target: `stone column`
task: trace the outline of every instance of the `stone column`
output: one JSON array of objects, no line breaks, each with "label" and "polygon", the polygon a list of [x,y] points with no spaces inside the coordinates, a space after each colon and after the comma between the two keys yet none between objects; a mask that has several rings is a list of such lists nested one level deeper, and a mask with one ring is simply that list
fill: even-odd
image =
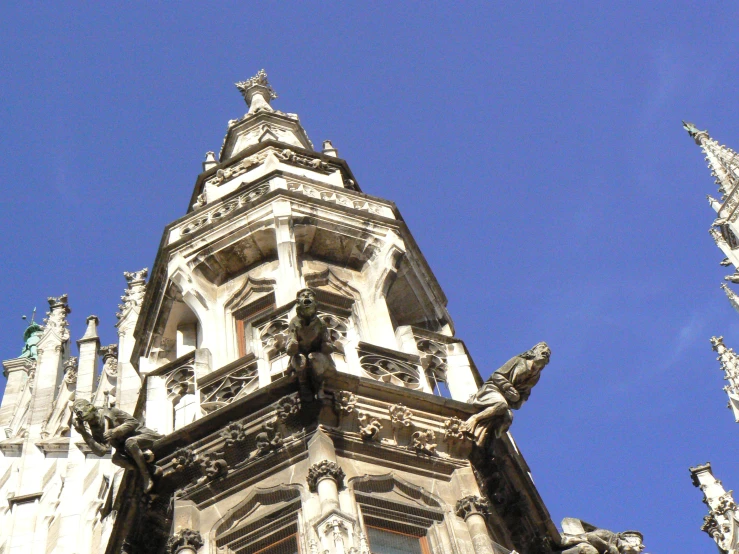
[{"label": "stone column", "polygon": [[169,538],[167,545],[168,554],[196,554],[199,549],[203,546],[204,542],[202,536],[198,531],[184,528],[178,531]]},{"label": "stone column", "polygon": [[307,481],[311,492],[318,493],[322,517],[332,510],[339,510],[339,499],[338,492],[340,488],[343,488],[345,475],[340,466],[335,462],[324,460],[310,466]]},{"label": "stone column", "polygon": [[80,398],[91,401],[92,397],[95,377],[97,367],[98,353],[100,342],[97,331],[97,326],[99,322],[97,316],[92,315],[87,318],[87,328],[85,333],[82,338],[77,341],[79,352],[78,372],[76,390],[76,398]]},{"label": "stone column", "polygon": [[486,522],[486,517],[489,513],[490,507],[487,500],[474,495],[468,495],[458,501],[456,507],[456,514],[464,519],[467,525],[471,538],[475,554],[495,554],[492,541],[489,535]]}]

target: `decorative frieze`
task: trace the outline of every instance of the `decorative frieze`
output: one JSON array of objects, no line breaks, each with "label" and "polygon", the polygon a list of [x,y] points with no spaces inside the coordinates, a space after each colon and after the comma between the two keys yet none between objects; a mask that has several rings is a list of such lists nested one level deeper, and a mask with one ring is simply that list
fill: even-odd
[{"label": "decorative frieze", "polygon": [[328,460],[324,460],[310,466],[308,473],[307,481],[311,492],[317,492],[317,485],[319,481],[325,478],[329,478],[335,481],[339,489],[343,488],[345,475],[344,470],[336,463]]},{"label": "decorative frieze", "polygon": [[456,441],[465,440],[467,437],[464,431],[464,421],[456,417],[452,417],[445,420],[443,424],[444,430],[444,436],[447,441]]},{"label": "decorative frieze", "polygon": [[203,546],[204,542],[202,536],[198,531],[190,529],[182,529],[170,537],[167,542],[167,550],[169,554],[177,554],[181,553],[186,554],[193,554]]},{"label": "decorative frieze", "polygon": [[239,422],[236,422],[230,423],[221,431],[221,437],[224,439],[226,447],[234,447],[242,445],[246,442],[248,437],[245,425]]},{"label": "decorative frieze", "polygon": [[330,164],[317,157],[312,157],[299,154],[290,149],[284,149],[276,153],[276,156],[281,160],[290,164],[307,168],[316,171],[328,173],[333,171],[334,167]]},{"label": "decorative frieze", "polygon": [[402,404],[395,404],[388,407],[388,411],[390,416],[392,427],[410,427],[413,417],[413,412]]},{"label": "decorative frieze", "polygon": [[236,177],[241,175],[262,164],[269,154],[266,150],[257,154],[247,157],[230,167],[219,169],[214,176],[206,182],[206,185],[218,186]]},{"label": "decorative frieze", "polygon": [[181,448],[174,453],[172,460],[172,471],[179,472],[185,471],[196,466],[196,455],[190,448]]},{"label": "decorative frieze", "polygon": [[190,234],[204,226],[217,221],[221,220],[230,213],[255,200],[269,192],[270,188],[269,183],[264,183],[250,189],[234,198],[207,210],[201,210],[195,213],[192,218],[172,230],[173,241],[182,236]]},{"label": "decorative frieze", "polygon": [[276,430],[276,422],[268,422],[263,424],[260,432],[256,435],[255,440],[256,450],[250,457],[256,457],[265,455],[282,447],[284,440],[281,433]]},{"label": "decorative frieze", "polygon": [[287,181],[287,189],[299,193],[311,198],[315,198],[342,206],[363,211],[372,214],[387,217],[393,217],[392,209],[379,203],[367,200],[359,196],[355,196],[338,192],[328,187],[323,187],[318,185],[292,181]]}]

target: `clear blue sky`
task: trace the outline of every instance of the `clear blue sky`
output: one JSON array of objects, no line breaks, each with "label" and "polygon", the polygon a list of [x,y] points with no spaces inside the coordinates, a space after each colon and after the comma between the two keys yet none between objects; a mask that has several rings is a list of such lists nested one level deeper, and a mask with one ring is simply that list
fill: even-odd
[{"label": "clear blue sky", "polygon": [[114,9],[97,4],[5,3],[0,28],[0,135],[2,158],[0,313],[0,357],[13,358],[21,352],[24,313],[45,308],[47,295],[70,294],[72,340],[82,336],[86,315],[98,314],[104,343],[115,341],[115,308],[125,286],[122,272],[151,266],[164,225],[184,214],[205,151],[219,149],[228,122],[247,110],[233,84],[264,67],[279,95],[275,108],[298,113],[315,145],[329,137],[352,168],[365,192],[395,200],[447,295],[457,329],[485,376],[513,355],[544,339],[552,346],[553,358],[529,402],[517,413],[512,430],[555,522],[571,515],[617,531],[634,528],[644,532],[649,553],[715,552],[715,546],[699,529],[705,510],[687,467],[710,460],[727,488],[739,488],[736,448],[739,429],[726,407],[722,376],[708,340],[712,334],[724,334],[727,344],[739,349],[739,320],[718,287],[727,270],[707,231],[714,216],[704,197],[716,190],[698,149],[681,128],[681,118],[692,121],[722,142],[739,149],[737,5],[730,3],[518,3],[507,8],[493,3],[318,3],[125,3]]}]

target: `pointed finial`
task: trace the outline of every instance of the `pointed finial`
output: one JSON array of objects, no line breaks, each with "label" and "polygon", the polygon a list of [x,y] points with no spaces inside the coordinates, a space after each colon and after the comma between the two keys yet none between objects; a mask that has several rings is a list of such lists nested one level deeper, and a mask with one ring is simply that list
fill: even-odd
[{"label": "pointed finial", "polygon": [[213,151],[207,151],[205,157],[205,161],[201,164],[204,172],[216,166],[218,162]]},{"label": "pointed finial", "polygon": [[327,156],[338,157],[338,152],[336,148],[332,144],[331,140],[324,140],[323,142],[322,153]]},{"label": "pointed finial", "polygon": [[263,68],[255,76],[247,80],[236,83],[236,86],[243,96],[249,108],[249,114],[255,113],[259,111],[273,111],[270,105],[270,101],[277,98],[277,94],[268,82],[267,75]]},{"label": "pointed finial", "polygon": [[704,137],[708,137],[707,131],[700,131],[693,123],[687,122],[683,120],[682,123],[684,128],[688,133],[695,141],[697,145],[701,145],[700,139]]}]

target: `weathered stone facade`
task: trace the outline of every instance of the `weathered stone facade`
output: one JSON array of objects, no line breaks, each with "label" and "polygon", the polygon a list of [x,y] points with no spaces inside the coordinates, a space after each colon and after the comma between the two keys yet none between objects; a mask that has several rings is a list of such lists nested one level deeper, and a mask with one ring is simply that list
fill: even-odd
[{"label": "weathered stone facade", "polygon": [[[219,157],[209,151],[185,216],[167,226],[152,269],[124,274],[128,284],[117,318],[119,344],[101,347],[97,333],[98,317],[90,316],[76,359],[71,357],[67,297],[51,298],[47,325],[29,330],[23,357],[3,362],[9,380],[0,411],[6,438],[0,442],[0,498],[1,552],[90,553],[244,553],[363,554],[389,552],[480,554],[537,554],[563,550],[564,543],[535,488],[529,469],[507,430],[512,410],[524,403],[550,356],[545,344],[515,358],[485,387],[461,339],[456,337],[443,293],[393,202],[363,194],[350,168],[328,141],[316,152],[296,115],[275,111],[270,104],[276,95],[262,73],[237,85],[250,108],[245,117],[230,122]],[[99,458],[79,433],[86,429],[70,408],[82,398],[101,408],[99,438],[105,432],[116,453]],[[149,432],[165,436],[140,450],[146,466],[115,466],[127,455],[132,435]],[[133,414],[148,430],[123,431],[107,422]],[[151,492],[144,491],[142,474],[154,476]],[[588,547],[587,539],[570,536],[565,540]],[[317,306],[316,314],[306,315],[306,305]],[[487,416],[472,418],[487,406]]]}]

